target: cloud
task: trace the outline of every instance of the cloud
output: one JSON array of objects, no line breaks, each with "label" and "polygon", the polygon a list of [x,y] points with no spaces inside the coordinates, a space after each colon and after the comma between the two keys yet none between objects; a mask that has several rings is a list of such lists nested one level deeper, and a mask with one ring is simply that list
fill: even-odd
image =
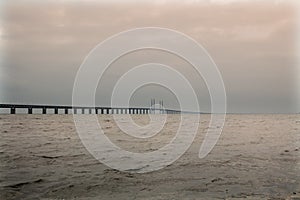
[{"label": "cloud", "polygon": [[[13,97],[26,100],[35,99],[42,101],[54,98],[57,103],[69,101],[75,75],[78,68],[85,57],[94,46],[108,37],[119,32],[137,27],[152,26],[164,27],[180,31],[190,36],[205,46],[220,68],[227,86],[230,108],[234,111],[250,111],[254,108],[258,111],[286,110],[290,111],[295,110],[294,104],[284,105],[287,99],[292,101],[296,93],[295,83],[296,53],[295,41],[297,40],[297,10],[293,4],[281,1],[215,1],[167,1],[135,3],[131,1],[124,1],[127,3],[102,3],[91,1],[65,1],[61,2],[51,1],[30,1],[10,1],[1,7],[5,12],[1,15],[0,38],[4,43],[5,58],[1,67],[5,77],[1,77],[1,84],[6,93],[5,101],[12,101]],[[184,69],[189,77],[193,73],[187,69]],[[247,98],[253,99],[252,103],[246,102]],[[193,79],[193,84],[197,86],[197,81]],[[118,69],[111,74],[118,74]],[[274,104],[268,104],[271,100]]]}]

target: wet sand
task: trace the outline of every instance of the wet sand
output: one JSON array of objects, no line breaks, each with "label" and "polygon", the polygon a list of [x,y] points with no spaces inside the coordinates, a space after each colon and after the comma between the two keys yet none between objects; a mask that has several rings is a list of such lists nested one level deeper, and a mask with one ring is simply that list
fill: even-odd
[{"label": "wet sand", "polygon": [[[0,199],[300,199],[300,115],[228,115],[223,132],[217,144],[211,153],[205,159],[199,159],[198,154],[210,116],[206,115],[201,115],[200,127],[195,141],[186,153],[174,163],[158,171],[142,174],[122,172],[109,168],[92,157],[82,144],[76,132],[72,115],[0,115],[0,133],[1,137],[0,146]],[[164,145],[168,140],[172,138],[177,128],[178,116],[169,116],[165,129],[155,138],[147,141],[134,139],[123,134],[113,122],[112,115],[99,116],[99,120],[105,129],[105,133],[110,139],[121,147],[131,151],[139,152],[156,150]],[[133,117],[137,123],[144,124],[149,120],[147,115],[137,115]]]}]

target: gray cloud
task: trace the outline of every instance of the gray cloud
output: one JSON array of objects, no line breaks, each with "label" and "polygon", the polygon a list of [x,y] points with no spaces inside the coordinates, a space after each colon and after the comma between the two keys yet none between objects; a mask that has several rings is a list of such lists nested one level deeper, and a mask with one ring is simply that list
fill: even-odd
[{"label": "gray cloud", "polygon": [[[163,3],[97,3],[92,1],[84,3],[84,1],[59,3],[52,1],[45,3],[22,1],[8,1],[1,5],[2,13],[0,21],[1,59],[0,72],[1,93],[1,102],[60,104],[70,104],[74,78],[77,70],[85,57],[92,48],[106,38],[121,31],[138,27],[153,26],[163,27],[178,30],[190,36],[195,39],[206,48],[219,67],[223,76],[228,96],[228,104],[229,112],[299,112],[299,103],[296,97],[299,90],[296,85],[297,53],[295,44],[297,40],[297,12],[294,4],[256,1],[252,2],[212,3],[172,3],[167,1]],[[153,59],[162,60],[172,65],[190,79],[192,84],[198,90],[198,97],[204,109],[209,110],[209,99],[205,83],[194,73],[190,66],[171,56],[158,54],[152,53],[137,53],[135,57],[129,57],[114,65],[108,73],[106,81],[107,89],[97,96],[98,103],[102,105],[109,103],[110,88],[119,76],[132,65]],[[139,95],[135,95],[140,97],[133,103],[142,105],[148,102],[148,96],[144,98]],[[155,96],[155,90],[151,89],[149,96]]]}]

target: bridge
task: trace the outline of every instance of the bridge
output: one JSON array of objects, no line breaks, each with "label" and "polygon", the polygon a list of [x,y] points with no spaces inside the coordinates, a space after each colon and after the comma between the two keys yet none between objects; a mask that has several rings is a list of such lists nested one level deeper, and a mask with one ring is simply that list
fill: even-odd
[{"label": "bridge", "polygon": [[[81,109],[81,114],[153,114],[157,113],[162,114],[169,114],[192,113],[198,113],[196,112],[187,112],[176,110],[170,109],[166,109],[162,108],[162,106],[159,108],[155,108],[149,107],[151,108],[139,107],[127,107],[129,108],[121,107],[101,107],[93,106],[95,107],[87,106],[74,106],[52,105],[36,105],[14,104],[0,104],[0,109],[10,109],[10,114],[18,114],[17,109],[27,109],[27,114],[33,114],[33,110],[41,110],[43,114],[47,114],[48,109],[49,110],[53,110],[55,115],[56,114],[71,114],[71,110],[73,114],[77,114],[79,109],[80,111]],[[63,113],[59,113],[59,110],[63,110]],[[87,113],[84,111],[88,110],[88,112]]]}]

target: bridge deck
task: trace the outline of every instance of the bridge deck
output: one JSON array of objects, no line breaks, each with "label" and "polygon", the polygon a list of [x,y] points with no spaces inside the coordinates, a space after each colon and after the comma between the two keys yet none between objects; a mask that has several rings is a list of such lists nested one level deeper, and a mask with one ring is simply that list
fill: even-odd
[{"label": "bridge deck", "polygon": [[[17,114],[16,109],[26,109],[28,110],[28,114],[33,114],[33,109],[42,109],[42,114],[47,114],[47,110],[49,109],[53,109],[54,110],[54,114],[59,114],[59,110],[64,110],[64,114],[69,114],[69,109],[73,110],[73,114],[78,114],[77,110],[81,110],[82,112],[80,113],[85,114],[84,110],[88,109],[89,112],[86,114],[92,114],[94,109],[96,115],[97,114],[145,114],[154,113],[158,111],[161,114],[175,114],[184,113],[181,111],[170,109],[147,108],[141,107],[128,107],[130,108],[122,107],[114,107],[82,106],[75,106],[53,105],[36,105],[14,104],[0,104],[0,109],[2,108],[6,108],[10,109],[10,114]],[[187,113],[197,113],[195,112],[184,112]]]}]

